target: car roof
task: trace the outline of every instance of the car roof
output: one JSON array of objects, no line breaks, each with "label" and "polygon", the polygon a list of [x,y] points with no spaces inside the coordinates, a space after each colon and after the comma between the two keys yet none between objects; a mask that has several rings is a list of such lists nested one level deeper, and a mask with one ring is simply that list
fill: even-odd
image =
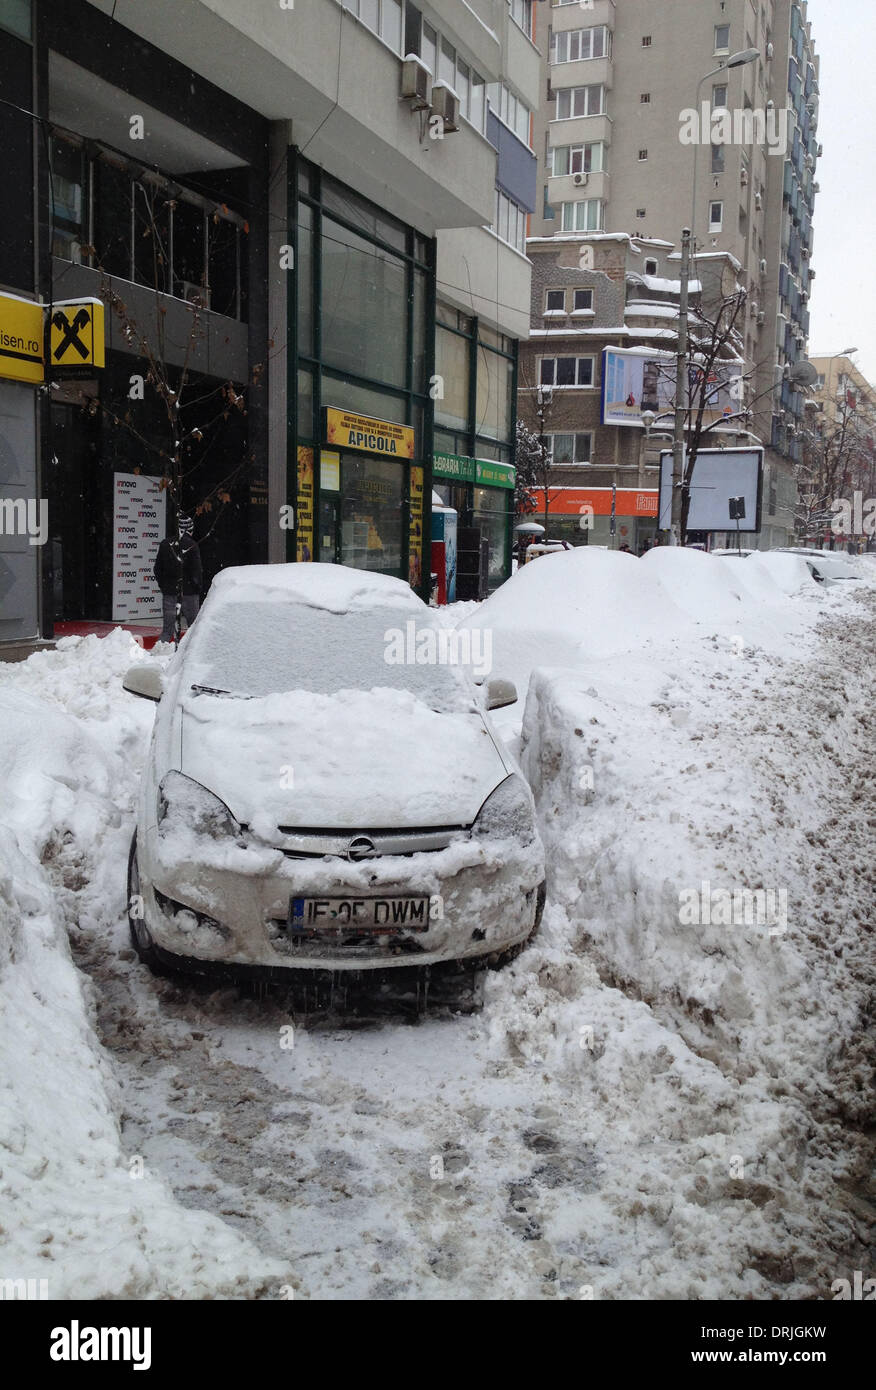
[{"label": "car roof", "polygon": [[302,562],[298,563],[239,566],[223,569],[213,580],[208,598],[216,600],[261,602],[276,600],[297,603],[335,613],[368,610],[378,607],[407,608],[413,613],[429,613],[428,609],[405,581],[394,577],[339,565]]}]

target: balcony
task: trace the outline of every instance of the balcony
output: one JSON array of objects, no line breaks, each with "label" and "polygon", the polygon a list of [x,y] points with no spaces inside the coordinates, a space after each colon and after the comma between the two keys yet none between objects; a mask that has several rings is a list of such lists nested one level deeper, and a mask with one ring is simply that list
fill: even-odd
[{"label": "balcony", "polygon": [[613,0],[594,0],[593,6],[583,10],[580,5],[570,4],[560,6],[554,5],[550,8],[550,24],[555,33],[587,27],[587,28],[605,25],[611,30],[615,28],[616,6]]},{"label": "balcony", "polygon": [[561,203],[578,201],[584,198],[590,198],[604,201],[608,199],[610,186],[610,175],[605,171],[585,174],[586,183],[576,182],[579,175],[568,175],[550,176],[548,183],[549,192],[548,196],[551,206],[558,207]]},{"label": "balcony", "polygon": [[550,65],[550,78],[552,89],[557,90],[563,88],[590,85],[602,85],[609,90],[613,84],[613,63],[611,58],[604,58],[585,59]]},{"label": "balcony", "polygon": [[604,142],[607,146],[611,144],[612,121],[610,117],[604,114],[591,116],[580,116],[551,121],[549,125],[548,138],[549,147],[584,144],[590,142]]}]

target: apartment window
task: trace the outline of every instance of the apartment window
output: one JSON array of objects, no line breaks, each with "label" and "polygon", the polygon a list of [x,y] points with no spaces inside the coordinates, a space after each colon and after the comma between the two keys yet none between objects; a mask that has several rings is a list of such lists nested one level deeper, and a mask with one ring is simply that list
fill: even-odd
[{"label": "apartment window", "polygon": [[553,465],[578,465],[590,463],[592,447],[592,433],[588,432],[580,433],[560,433],[547,436]]},{"label": "apartment window", "polygon": [[640,93],[640,104],[650,104],[651,100],[651,96],[650,93]]},{"label": "apartment window", "polygon": [[555,64],[599,58],[608,56],[610,43],[609,32],[606,26],[598,26],[593,28],[574,30],[554,34],[552,41],[551,62]]},{"label": "apartment window", "polygon": [[647,214],[646,208],[636,208],[636,217],[640,220],[644,220]]},{"label": "apartment window", "polygon": [[644,271],[647,276],[657,276],[659,268],[657,260],[651,259],[646,259],[644,263]]},{"label": "apartment window", "polygon": [[469,120],[470,106],[470,70],[468,66],[461,58],[457,58],[455,87],[459,100],[461,114]]},{"label": "apartment window", "polygon": [[424,20],[423,23],[420,56],[432,74],[434,79],[437,75],[437,32]]},{"label": "apartment window", "polygon": [[344,7],[354,14],[397,53],[402,53],[402,0],[342,0]]},{"label": "apartment window", "polygon": [[550,167],[553,177],[583,172],[600,172],[605,168],[603,142],[593,142],[575,146],[554,147],[550,154],[551,162]]},{"label": "apartment window", "polygon": [[520,28],[529,36],[531,32],[531,6],[532,0],[509,0],[509,6],[511,17]]},{"label": "apartment window", "polygon": [[527,213],[497,189],[495,194],[494,215],[492,229],[501,240],[515,247],[520,253],[525,253],[526,227]]},{"label": "apartment window", "polygon": [[643,36],[641,42],[641,46],[644,48],[648,48],[652,46],[652,36],[648,35],[649,36]]},{"label": "apartment window", "polygon": [[518,98],[503,84],[497,84],[487,86],[487,93],[492,111],[511,129],[523,143],[529,146],[530,130],[530,110],[526,104]]},{"label": "apartment window", "polygon": [[546,312],[565,312],[565,292],[562,288],[557,290],[548,290],[546,293]]},{"label": "apartment window", "polygon": [[442,38],[438,58],[438,78],[455,88],[456,58],[456,51],[446,38]]},{"label": "apartment window", "polygon": [[712,142],[711,147],[711,172],[714,174],[722,174],[725,170],[725,148],[722,143]]},{"label": "apartment window", "polygon": [[593,305],[593,289],[576,289],[574,292],[574,311],[592,311]]},{"label": "apartment window", "polygon": [[715,40],[714,52],[717,54],[729,52],[730,34],[730,24],[723,24],[721,25],[716,25],[714,30]]},{"label": "apartment window", "polygon": [[575,117],[602,114],[604,110],[604,89],[602,85],[591,85],[582,87],[564,88],[557,90],[557,119],[565,119]]},{"label": "apartment window", "polygon": [[543,188],[543,218],[545,221],[550,220],[555,220],[555,212],[549,201],[549,187],[546,183]]},{"label": "apartment window", "polygon": [[562,231],[595,231],[602,230],[603,204],[599,199],[585,199],[580,201],[562,203],[561,212]]},{"label": "apartment window", "polygon": [[709,232],[717,232],[721,231],[723,224],[723,202],[717,201],[712,201],[709,206]]},{"label": "apartment window", "polygon": [[726,84],[713,85],[712,94],[712,103],[713,109],[724,109],[727,105],[728,88]]},{"label": "apartment window", "polygon": [[540,381],[542,385],[589,387],[593,386],[595,358],[591,357],[545,357],[540,360]]},{"label": "apartment window", "polygon": [[638,155],[639,162],[647,161],[648,157],[648,152],[647,148],[639,150]]}]

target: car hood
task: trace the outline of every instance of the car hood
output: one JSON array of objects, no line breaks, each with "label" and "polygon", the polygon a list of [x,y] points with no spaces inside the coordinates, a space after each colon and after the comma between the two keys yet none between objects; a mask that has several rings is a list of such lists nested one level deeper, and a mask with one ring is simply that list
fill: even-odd
[{"label": "car hood", "polygon": [[188,693],[181,701],[181,771],[219,796],[236,818],[270,841],[277,837],[277,828],[362,830],[471,824],[487,796],[510,772],[478,710],[437,713],[406,692],[394,690],[350,691],[328,696],[299,691],[250,699]]}]

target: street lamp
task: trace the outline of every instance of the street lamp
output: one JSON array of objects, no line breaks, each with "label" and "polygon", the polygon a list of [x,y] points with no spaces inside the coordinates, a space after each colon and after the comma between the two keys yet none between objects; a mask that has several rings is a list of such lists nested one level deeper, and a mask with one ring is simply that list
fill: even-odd
[{"label": "street lamp", "polygon": [[[675,543],[681,543],[682,496],[684,473],[684,442],[686,415],[689,282],[692,242],[695,236],[698,141],[694,143],[692,194],[692,213],[689,227],[682,230],[678,339],[676,370],[676,396],[673,455],[672,528]],[[695,109],[699,112],[700,95],[703,82],[729,69],[748,65],[760,57],[759,49],[750,48],[731,55],[726,62],[703,76],[697,86]]]}]

